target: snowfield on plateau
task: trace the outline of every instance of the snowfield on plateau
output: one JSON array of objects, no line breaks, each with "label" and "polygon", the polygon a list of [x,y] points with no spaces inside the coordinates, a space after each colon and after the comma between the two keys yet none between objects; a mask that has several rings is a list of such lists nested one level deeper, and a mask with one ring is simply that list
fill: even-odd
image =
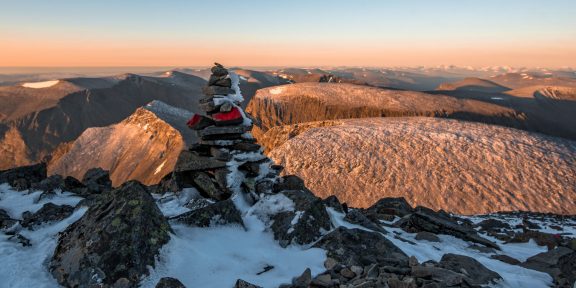
[{"label": "snowfield on plateau", "polygon": [[269,156],[278,163],[285,166],[287,174],[296,174],[305,180],[307,186],[320,197],[335,195],[342,201],[354,207],[367,207],[383,197],[404,197],[412,204],[464,214],[488,213],[498,211],[523,210],[564,214],[576,214],[576,142],[503,127],[445,119],[418,118],[381,118],[338,120],[325,127],[312,127],[295,136],[290,133],[298,130],[298,125],[277,127],[267,133],[273,132],[288,140],[270,152]]}]

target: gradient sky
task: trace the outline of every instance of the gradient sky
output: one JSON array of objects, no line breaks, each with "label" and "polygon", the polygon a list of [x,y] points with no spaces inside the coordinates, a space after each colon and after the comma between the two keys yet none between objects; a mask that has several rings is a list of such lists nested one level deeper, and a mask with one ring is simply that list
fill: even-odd
[{"label": "gradient sky", "polygon": [[447,64],[480,66],[499,65],[555,67],[576,67],[576,0],[328,0],[218,0],[170,0],[158,1],[136,0],[0,0],[0,66],[206,66],[217,60],[227,65],[258,66],[427,66]]}]

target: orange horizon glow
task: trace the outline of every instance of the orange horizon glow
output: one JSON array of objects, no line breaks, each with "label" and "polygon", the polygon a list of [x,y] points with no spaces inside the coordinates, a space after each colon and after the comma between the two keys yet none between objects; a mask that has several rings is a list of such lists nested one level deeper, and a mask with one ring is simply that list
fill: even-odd
[{"label": "orange horizon glow", "polygon": [[323,43],[309,43],[305,44],[293,43],[228,43],[212,46],[189,43],[162,44],[150,42],[123,43],[119,42],[104,43],[98,42],[51,41],[47,39],[40,41],[6,41],[0,47],[0,66],[9,67],[78,67],[87,66],[91,67],[128,66],[207,66],[216,60],[225,63],[229,66],[392,66],[424,66],[451,65],[480,67],[485,66],[548,67],[576,67],[576,43],[568,43],[541,45],[525,45],[513,43],[482,47],[471,45],[443,45],[439,43],[418,43],[398,45],[375,44],[347,45],[334,45]]}]

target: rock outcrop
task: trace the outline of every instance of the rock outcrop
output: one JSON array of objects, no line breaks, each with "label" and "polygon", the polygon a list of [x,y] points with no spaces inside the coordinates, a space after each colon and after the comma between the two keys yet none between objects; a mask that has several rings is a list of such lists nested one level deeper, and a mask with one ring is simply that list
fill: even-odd
[{"label": "rock outcrop", "polygon": [[289,125],[310,122],[354,118],[420,116],[448,118],[498,124],[506,126],[523,127],[523,116],[511,109],[496,105],[475,100],[459,99],[453,97],[410,91],[393,90],[348,84],[320,83],[300,83],[268,88],[259,90],[246,109],[255,119],[254,135],[258,139],[269,130],[277,126]]},{"label": "rock outcrop", "polygon": [[50,270],[59,283],[64,286],[73,287],[90,287],[95,286],[120,287],[135,287],[139,281],[141,276],[148,273],[148,266],[155,266],[155,258],[158,254],[160,249],[169,239],[170,226],[156,205],[154,200],[144,186],[136,181],[126,183],[112,191],[103,193],[80,220],[69,226],[59,237],[58,245],[50,262]]}]

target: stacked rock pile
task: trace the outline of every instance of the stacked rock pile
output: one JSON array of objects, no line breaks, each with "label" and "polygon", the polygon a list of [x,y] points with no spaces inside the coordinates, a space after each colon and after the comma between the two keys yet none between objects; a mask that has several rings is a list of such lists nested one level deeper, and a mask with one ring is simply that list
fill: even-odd
[{"label": "stacked rock pile", "polygon": [[251,119],[240,106],[243,100],[239,86],[239,76],[216,63],[211,70],[212,74],[209,79],[208,84],[203,90],[205,97],[200,100],[200,106],[206,115],[195,114],[187,123],[190,128],[196,131],[200,141],[181,153],[171,176],[176,189],[194,187],[205,197],[220,201],[228,199],[234,192],[243,193],[250,204],[259,199],[260,195],[272,192],[282,167],[277,165],[273,165],[272,161],[263,154],[263,150],[250,133],[253,124]]}]

